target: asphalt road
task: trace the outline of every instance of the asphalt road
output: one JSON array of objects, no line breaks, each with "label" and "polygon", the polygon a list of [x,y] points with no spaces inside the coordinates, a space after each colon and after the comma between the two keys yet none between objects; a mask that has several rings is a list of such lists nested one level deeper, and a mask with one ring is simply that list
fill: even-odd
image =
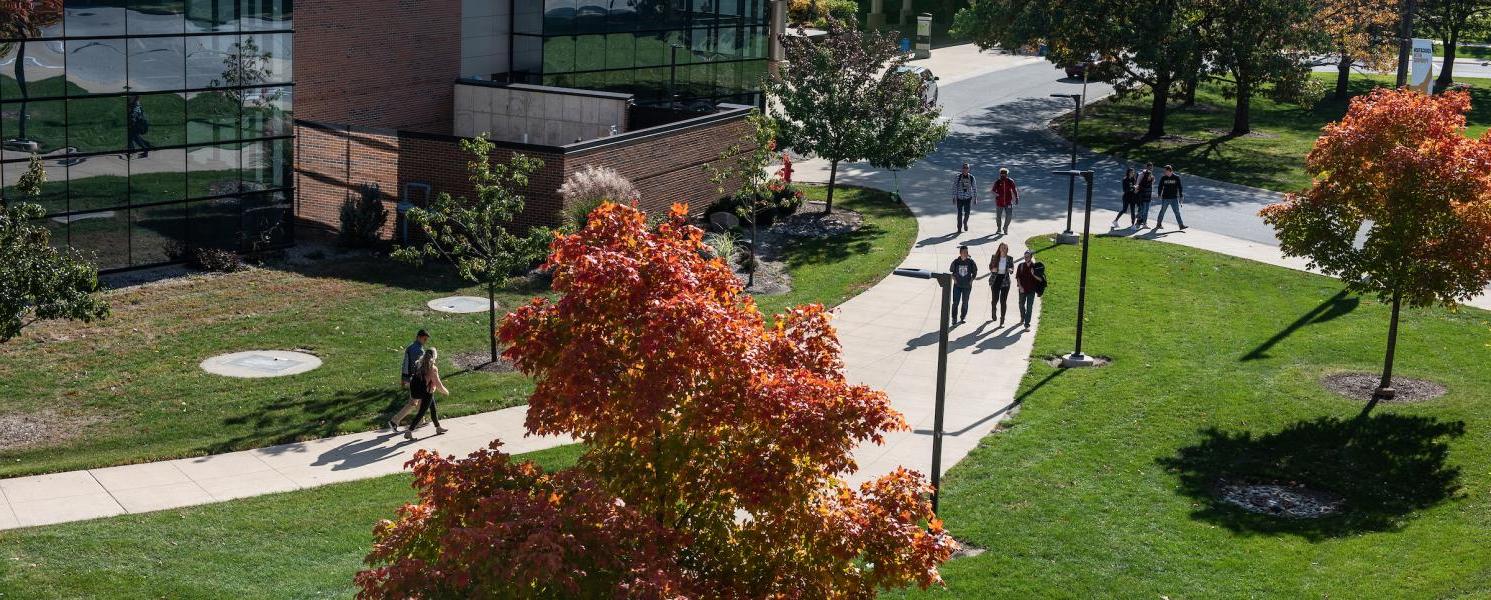
[{"label": "asphalt road", "polygon": [[[986,196],[999,168],[1009,168],[1021,190],[1022,200],[1015,219],[1066,216],[1070,179],[1050,172],[1070,168],[1070,144],[1049,130],[1048,121],[1074,107],[1070,98],[1052,98],[1050,94],[1082,93],[1082,82],[1064,79],[1061,72],[1045,62],[1007,69],[943,85],[939,96],[952,131],[934,154],[900,176],[903,193],[950,195],[951,180],[963,161],[971,163]],[[1187,196],[1182,209],[1187,226],[1262,243],[1278,244],[1271,231],[1257,215],[1258,209],[1281,198],[1279,194],[1185,175],[1185,165],[1175,165],[1182,177]],[[1094,209],[1117,210],[1121,204],[1121,183],[1126,163],[1082,150],[1078,152],[1078,167],[1095,171]],[[840,180],[847,183],[890,182],[893,176],[863,164],[840,165]],[[1113,212],[1094,213],[1092,232],[1107,232]],[[1083,187],[1079,180],[1076,191],[1074,227],[1080,230]],[[1089,102],[1111,93],[1111,88],[1101,83],[1088,86]],[[1167,216],[1165,233],[1175,231],[1176,222]],[[1152,208],[1151,223],[1155,222],[1159,206]],[[982,204],[978,210],[990,210],[993,204]],[[955,210],[950,199],[944,210]]]}]

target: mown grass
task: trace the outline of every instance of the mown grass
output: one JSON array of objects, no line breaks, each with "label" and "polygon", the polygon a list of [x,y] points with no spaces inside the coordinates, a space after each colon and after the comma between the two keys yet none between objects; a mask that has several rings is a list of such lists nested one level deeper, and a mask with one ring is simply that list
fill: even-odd
[{"label": "mown grass", "polygon": [[[1383,404],[1359,421],[1364,402],[1336,396],[1318,383],[1324,374],[1379,370],[1389,312],[1378,300],[1345,294],[1335,280],[1175,246],[1135,240],[1099,238],[1092,250],[1084,350],[1115,359],[1104,369],[1062,371],[1035,359],[1019,390],[1020,410],[1004,429],[990,436],[944,479],[943,515],[953,535],[988,552],[945,565],[947,588],[903,596],[947,598],[1409,598],[1486,597],[1491,590],[1491,404],[1491,314],[1477,310],[1413,309],[1404,313],[1396,372],[1439,382],[1449,388],[1446,397],[1416,404]],[[1300,483],[1344,496],[1344,515],[1321,520],[1288,520],[1251,514],[1215,500],[1211,489],[1221,478]],[[1034,351],[1036,358],[1070,352],[1075,328],[1077,249],[1059,245],[1039,253],[1052,278]]]},{"label": "mown grass", "polygon": [[[179,599],[352,597],[354,577],[371,547],[373,526],[379,519],[392,518],[398,505],[415,500],[410,474],[401,474],[223,503],[0,533],[0,598],[172,598]],[[568,445],[520,456],[551,470],[572,466],[580,453],[580,445]]]},{"label": "mown grass", "polygon": [[[1166,122],[1166,138],[1146,139],[1150,97],[1146,94],[1095,102],[1084,116],[1079,141],[1096,151],[1139,162],[1150,161],[1157,165],[1172,164],[1182,172],[1250,186],[1286,192],[1307,188],[1311,182],[1304,169],[1304,160],[1325,125],[1344,116],[1349,101],[1327,98],[1310,107],[1273,101],[1260,93],[1252,100],[1251,121],[1253,133],[1245,136],[1232,136],[1233,101],[1225,95],[1225,87],[1218,83],[1206,83],[1198,90],[1196,107],[1181,108],[1175,97]],[[1491,79],[1456,78],[1457,82],[1472,85],[1472,108],[1467,135],[1478,136],[1491,124]],[[1352,74],[1349,96],[1364,94],[1375,88],[1393,84],[1390,76]],[[1071,134],[1070,114],[1053,123],[1054,130],[1063,135]],[[1333,90],[1335,73],[1315,74]]]}]

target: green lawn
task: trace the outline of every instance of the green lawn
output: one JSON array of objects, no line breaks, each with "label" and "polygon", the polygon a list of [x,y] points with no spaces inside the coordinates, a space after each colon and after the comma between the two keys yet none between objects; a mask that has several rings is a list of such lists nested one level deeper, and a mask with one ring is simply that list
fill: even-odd
[{"label": "green lawn", "polygon": [[[1084,350],[1116,360],[1102,369],[1061,371],[1034,360],[1019,390],[1020,413],[947,474],[942,516],[955,537],[989,550],[980,556],[952,560],[943,571],[948,589],[905,596],[948,598],[1435,598],[1491,596],[1491,369],[1491,314],[1474,309],[1405,311],[1397,373],[1443,382],[1449,395],[1421,404],[1380,405],[1365,422],[1353,423],[1365,403],[1335,396],[1317,384],[1323,374],[1344,370],[1378,370],[1389,312],[1378,301],[1344,294],[1335,280],[1171,245],[1100,237],[1092,248]],[[1209,489],[1221,477],[1298,482],[1334,491],[1346,498],[1346,515],[1321,521],[1291,521],[1253,515],[1213,500]],[[1077,248],[1058,245],[1039,253],[1053,277],[1033,355],[1043,357],[1070,352],[1074,331]]]},{"label": "green lawn", "polygon": [[[41,414],[66,424],[53,444],[0,450],[0,477],[219,453],[377,428],[384,413],[403,405],[397,379],[401,348],[421,326],[433,332],[433,345],[444,352],[443,367],[453,394],[441,404],[441,412],[452,416],[494,410],[523,403],[531,385],[519,374],[462,373],[448,361],[453,354],[486,348],[486,314],[450,315],[429,310],[424,303],[439,296],[475,292],[442,267],[420,271],[382,259],[332,257],[305,267],[260,269],[225,275],[184,279],[108,294],[114,310],[110,318],[94,324],[42,323],[0,347],[0,394],[10,399],[12,413]],[[325,361],[318,370],[286,378],[239,380],[206,374],[196,366],[206,357],[247,349],[307,349]],[[514,288],[500,294],[499,303],[506,308],[525,301],[537,290]]]},{"label": "green lawn", "polygon": [[[1483,46],[1467,46],[1462,44],[1457,46],[1456,51],[1457,59],[1481,59],[1479,60],[1491,59],[1491,47]],[[1444,57],[1444,45],[1436,42],[1433,46],[1433,52],[1436,57]]]},{"label": "green lawn", "polygon": [[[1151,161],[1157,165],[1174,164],[1181,172],[1277,191],[1296,191],[1309,187],[1309,179],[1304,170],[1304,160],[1323,126],[1344,116],[1348,103],[1327,98],[1311,108],[1273,101],[1260,94],[1253,99],[1251,117],[1254,133],[1240,137],[1230,136],[1234,103],[1223,96],[1224,88],[1221,84],[1204,84],[1198,92],[1196,107],[1181,109],[1175,103],[1166,121],[1167,137],[1157,140],[1143,139],[1148,123],[1149,95],[1096,102],[1084,116],[1080,137],[1081,143],[1099,152],[1117,155],[1140,162]],[[1478,136],[1491,124],[1491,79],[1456,78],[1457,82],[1473,85],[1469,135]],[[1362,94],[1379,85],[1391,85],[1391,76],[1351,75],[1351,95]],[[1070,135],[1070,114],[1052,123],[1058,133]],[[1316,73],[1333,91],[1334,73]]]},{"label": "green lawn", "polygon": [[[762,312],[770,316],[792,306],[815,302],[833,306],[846,301],[877,283],[903,262],[911,249],[918,231],[915,219],[904,205],[893,201],[887,192],[866,188],[835,186],[835,207],[853,210],[865,215],[865,224],[860,230],[830,238],[801,240],[786,249],[784,258],[793,279],[793,290],[783,295],[757,297]],[[806,200],[823,201],[826,196],[826,186],[806,186]]]},{"label": "green lawn", "polygon": [[[397,507],[414,499],[410,475],[402,474],[230,502],[0,533],[0,598],[208,598],[269,599],[328,597],[346,598],[354,593],[352,579],[371,547],[373,526],[379,519],[392,518]],[[552,470],[574,464],[581,446],[569,445],[521,456]]]},{"label": "green lawn", "polygon": [[[9,398],[11,414],[38,414],[61,425],[56,438],[39,446],[0,449],[0,477],[205,455],[374,429],[405,401],[396,381],[400,351],[418,328],[433,332],[433,345],[441,350],[452,396],[441,401],[441,414],[457,416],[523,404],[532,386],[523,375],[462,372],[449,361],[452,355],[486,349],[486,314],[450,315],[427,310],[426,301],[450,294],[481,294],[438,265],[421,272],[385,259],[332,257],[305,267],[273,267],[226,275],[178,280],[109,294],[115,314],[98,324],[42,323],[0,347],[0,395]],[[863,230],[828,240],[802,242],[788,250],[787,258],[796,288],[788,294],[760,299],[767,315],[798,303],[817,302],[836,305],[880,280],[907,255],[917,232],[914,217],[882,192],[845,188],[839,204],[867,215]],[[205,374],[197,366],[205,357],[248,349],[308,349],[325,361],[316,371],[287,378],[239,380]],[[513,307],[543,290],[514,287],[499,294],[500,307]],[[108,226],[109,220],[80,222],[89,226]]]}]

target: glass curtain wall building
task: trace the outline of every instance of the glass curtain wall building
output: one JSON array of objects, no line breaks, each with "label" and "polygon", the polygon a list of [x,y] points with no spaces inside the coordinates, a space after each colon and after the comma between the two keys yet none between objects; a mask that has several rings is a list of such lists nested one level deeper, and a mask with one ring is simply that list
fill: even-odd
[{"label": "glass curtain wall building", "polygon": [[41,158],[48,177],[40,202],[49,213],[43,220],[56,241],[94,254],[100,268],[108,270],[173,262],[199,247],[251,250],[286,244],[292,239],[292,0],[23,0],[17,4],[31,14],[0,14],[0,192],[10,201],[20,200],[13,186],[26,169],[33,153]]},{"label": "glass curtain wall building", "polygon": [[769,7],[767,0],[513,0],[512,79],[517,82],[632,93],[641,105],[666,105],[670,96],[685,105],[725,102],[751,105],[758,102],[761,77],[766,73]]}]

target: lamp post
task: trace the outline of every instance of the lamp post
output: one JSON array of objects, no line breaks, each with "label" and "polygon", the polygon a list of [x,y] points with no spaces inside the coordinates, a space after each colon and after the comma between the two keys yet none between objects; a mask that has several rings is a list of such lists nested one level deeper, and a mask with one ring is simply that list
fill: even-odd
[{"label": "lamp post", "polygon": [[1083,231],[1081,239],[1082,243],[1079,283],[1078,311],[1076,326],[1076,338],[1074,352],[1062,357],[1062,367],[1085,367],[1094,366],[1095,360],[1082,352],[1083,334],[1083,325],[1085,310],[1085,297],[1090,237],[1090,221],[1092,204],[1094,172],[1090,170],[1069,170],[1065,171],[1054,171],[1053,174],[1070,176],[1074,187],[1076,177],[1082,177],[1086,185],[1086,194]]},{"label": "lamp post", "polygon": [[938,352],[938,362],[935,397],[931,475],[932,496],[931,501],[933,512],[937,513],[940,488],[940,473],[947,365],[948,325],[950,314],[952,274],[945,272],[935,272],[924,269],[897,268],[894,273],[899,276],[921,279],[936,279],[941,289]]},{"label": "lamp post", "polygon": [[[1085,105],[1085,97],[1087,89],[1088,77],[1093,65],[1089,63],[1083,68],[1083,86],[1081,94],[1050,94],[1051,97],[1069,98],[1074,101],[1075,106],[1074,117],[1074,125],[1072,134],[1071,155],[1069,169],[1075,171],[1077,167],[1077,161],[1078,139],[1080,131],[1080,123]],[[1057,237],[1056,242],[1064,244],[1077,244],[1077,239],[1072,230],[1072,219],[1074,207],[1075,185],[1075,177],[1069,181],[1069,191],[1067,217],[1064,231]]]}]

